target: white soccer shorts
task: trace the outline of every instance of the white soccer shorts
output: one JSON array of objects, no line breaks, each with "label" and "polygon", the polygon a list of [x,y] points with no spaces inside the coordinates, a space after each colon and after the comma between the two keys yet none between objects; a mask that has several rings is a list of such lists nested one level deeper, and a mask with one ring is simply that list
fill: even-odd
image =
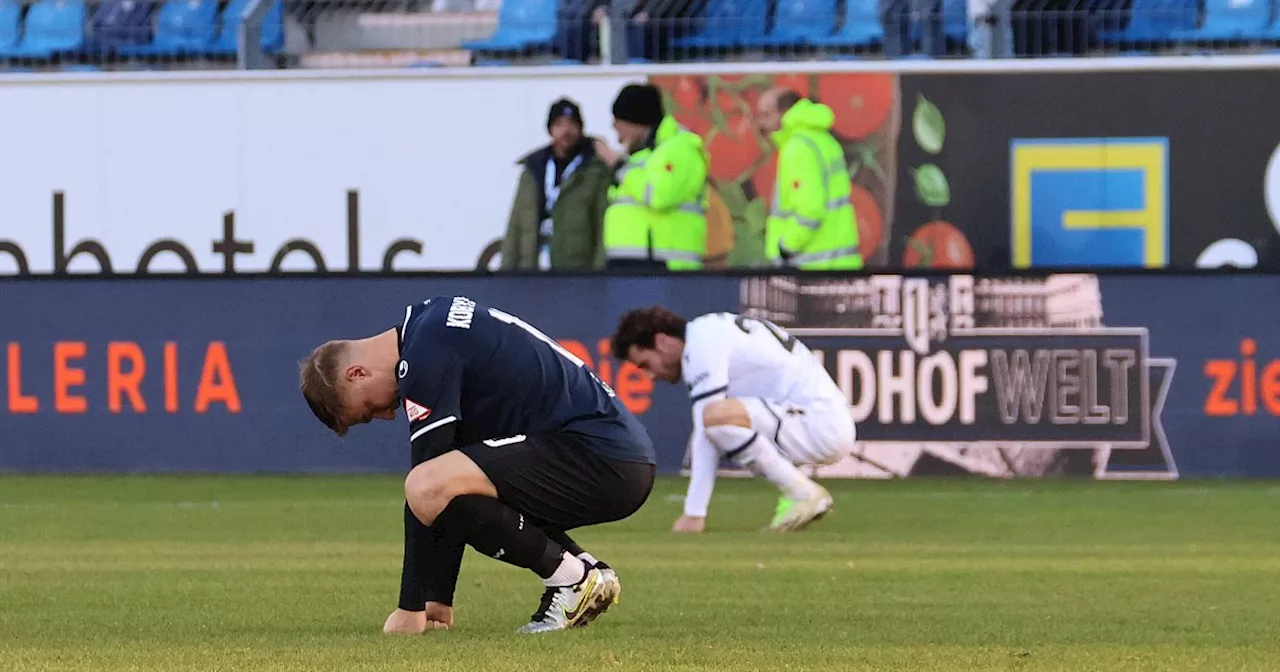
[{"label": "white soccer shorts", "polygon": [[856,430],[848,405],[842,400],[831,403],[813,404],[802,407],[793,403],[755,398],[737,398],[745,406],[751,419],[752,428],[774,441],[783,455],[797,466],[819,466],[835,464],[854,449]]}]

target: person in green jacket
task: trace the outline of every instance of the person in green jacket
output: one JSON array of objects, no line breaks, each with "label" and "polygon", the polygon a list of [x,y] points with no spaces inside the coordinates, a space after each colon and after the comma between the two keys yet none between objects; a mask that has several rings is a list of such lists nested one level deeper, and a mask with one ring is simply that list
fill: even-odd
[{"label": "person in green jacket", "polygon": [[812,102],[785,88],[774,88],[762,94],[758,107],[760,129],[777,146],[778,160],[772,207],[766,226],[766,256],[772,263],[804,270],[858,270],[863,268],[855,213],[850,199],[851,182],[842,146],[830,132],[835,116],[830,107]]},{"label": "person in green jacket", "polygon": [[611,169],[596,155],[593,141],[583,135],[584,122],[577,104],[565,98],[552,103],[546,123],[553,142],[519,159],[523,167],[501,249],[500,270],[583,270],[603,267],[602,231],[608,192],[613,178]]},{"label": "person in green jacket", "polygon": [[597,142],[596,151],[617,173],[617,185],[612,189],[604,223],[604,249],[607,268],[664,268],[671,271],[700,270],[703,266],[707,248],[707,214],[709,199],[707,180],[709,157],[699,136],[681,127],[675,119],[665,113],[660,91],[651,84],[633,84],[622,88],[613,105],[614,127],[630,156],[619,155],[602,142]]}]

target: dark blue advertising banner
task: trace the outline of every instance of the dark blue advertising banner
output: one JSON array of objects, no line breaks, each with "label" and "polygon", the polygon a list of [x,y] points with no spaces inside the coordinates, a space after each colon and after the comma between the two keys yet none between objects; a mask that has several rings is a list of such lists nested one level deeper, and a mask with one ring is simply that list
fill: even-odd
[{"label": "dark blue advertising banner", "polygon": [[1280,477],[1280,314],[1259,306],[1280,292],[1280,277],[1056,274],[1032,277],[860,275],[856,276],[665,277],[335,278],[37,280],[0,284],[0,471],[34,472],[398,472],[409,463],[405,420],[362,425],[340,440],[316,421],[298,391],[298,361],[325,339],[365,337],[396,325],[407,305],[432,295],[463,295],[522,317],[584,360],[644,422],[658,448],[662,473],[680,472],[691,426],[686,388],[651,381],[637,368],[609,357],[607,339],[625,309],[658,303],[687,316],[726,310],[770,321],[806,342],[844,392],[858,427],[859,445],[845,460],[817,471],[827,477],[904,477],[947,474],[1037,477],[1072,475],[1100,478]]}]

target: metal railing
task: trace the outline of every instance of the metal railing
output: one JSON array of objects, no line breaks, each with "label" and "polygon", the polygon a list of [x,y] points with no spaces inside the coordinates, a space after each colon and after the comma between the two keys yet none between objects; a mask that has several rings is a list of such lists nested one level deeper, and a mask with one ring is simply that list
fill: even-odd
[{"label": "metal railing", "polygon": [[427,67],[503,64],[604,63],[1016,58],[1060,56],[1262,53],[1280,49],[1280,0],[708,0],[664,4],[681,9],[672,16],[650,16],[641,5],[587,0],[0,0],[0,70],[86,70],[422,66]]}]

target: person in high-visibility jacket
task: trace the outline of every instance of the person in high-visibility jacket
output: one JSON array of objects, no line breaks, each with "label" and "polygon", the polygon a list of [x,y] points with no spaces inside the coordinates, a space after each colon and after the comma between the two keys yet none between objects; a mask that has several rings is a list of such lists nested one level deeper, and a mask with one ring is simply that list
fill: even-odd
[{"label": "person in high-visibility jacket", "polygon": [[630,156],[619,155],[600,139],[596,140],[596,154],[616,171],[616,184],[609,192],[610,203],[604,215],[603,246],[607,268],[663,268],[674,271],[702,269],[707,247],[707,225],[709,157],[699,136],[682,128],[675,119],[665,113],[660,92],[655,86],[633,84],[623,88],[613,105],[614,127]]},{"label": "person in high-visibility jacket", "polygon": [[851,182],[842,146],[830,133],[835,117],[830,107],[803,98],[790,89],[776,88],[762,94],[758,107],[760,130],[775,143],[778,154],[777,171],[771,212],[766,223],[766,256],[772,263],[804,270],[857,270],[863,267],[855,214],[851,201]]}]

